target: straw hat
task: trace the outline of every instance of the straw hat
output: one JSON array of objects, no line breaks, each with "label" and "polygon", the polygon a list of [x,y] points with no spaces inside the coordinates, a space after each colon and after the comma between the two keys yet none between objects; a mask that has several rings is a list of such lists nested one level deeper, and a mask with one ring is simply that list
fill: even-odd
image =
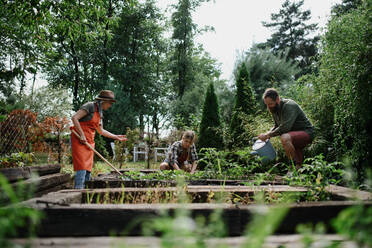
[{"label": "straw hat", "polygon": [[108,90],[102,90],[99,95],[95,98],[95,100],[108,101],[112,102],[116,102],[114,95],[114,93],[112,91]]}]

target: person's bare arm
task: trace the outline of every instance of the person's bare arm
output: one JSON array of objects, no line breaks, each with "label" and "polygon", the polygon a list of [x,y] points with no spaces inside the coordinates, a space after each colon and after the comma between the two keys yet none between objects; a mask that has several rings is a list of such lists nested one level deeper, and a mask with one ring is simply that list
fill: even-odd
[{"label": "person's bare arm", "polygon": [[84,133],[80,125],[80,124],[79,120],[88,114],[88,112],[86,110],[82,109],[80,109],[73,115],[71,119],[72,119],[73,124],[80,135],[80,142],[84,144],[88,142],[87,141]]},{"label": "person's bare arm", "polygon": [[267,133],[262,133],[258,135],[258,138],[263,141],[265,141],[270,138],[269,134]]},{"label": "person's bare arm", "polygon": [[175,170],[180,170],[179,166],[178,166],[176,162],[175,164],[174,162],[173,167]]},{"label": "person's bare arm", "polygon": [[116,140],[122,141],[126,141],[127,139],[125,135],[117,135],[113,134],[110,132],[106,130],[100,125],[98,131],[101,135],[106,137],[109,138]]},{"label": "person's bare arm", "polygon": [[192,165],[192,168],[190,173],[193,174],[194,174],[197,167],[197,161],[194,161]]}]

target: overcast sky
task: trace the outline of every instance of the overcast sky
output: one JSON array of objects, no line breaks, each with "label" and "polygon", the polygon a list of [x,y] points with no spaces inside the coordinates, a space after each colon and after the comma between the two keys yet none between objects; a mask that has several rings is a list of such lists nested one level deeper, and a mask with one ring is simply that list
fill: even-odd
[{"label": "overcast sky", "polygon": [[[207,25],[215,27],[215,32],[208,32],[196,38],[196,42],[203,44],[204,49],[211,54],[212,57],[216,59],[221,63],[222,78],[230,81],[237,54],[250,48],[252,44],[266,41],[271,35],[272,31],[262,25],[262,21],[271,22],[271,13],[278,13],[284,0],[213,0],[207,3],[203,3],[196,11],[193,16],[193,21],[200,27]],[[331,7],[337,3],[341,3],[341,0],[305,0],[302,10],[311,10],[312,20],[308,23],[318,23],[320,27],[324,28],[330,14]],[[165,9],[167,5],[177,3],[179,0],[157,0],[159,7]]]}]

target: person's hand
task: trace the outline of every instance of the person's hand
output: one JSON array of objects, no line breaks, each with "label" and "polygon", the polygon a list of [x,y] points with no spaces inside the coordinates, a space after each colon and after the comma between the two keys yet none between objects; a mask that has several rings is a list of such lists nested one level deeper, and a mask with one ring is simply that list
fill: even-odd
[{"label": "person's hand", "polygon": [[116,134],[117,140],[122,141],[127,141],[128,139],[127,140],[126,135],[117,135]]},{"label": "person's hand", "polygon": [[175,163],[173,166],[174,169],[177,170],[181,170],[177,164]]},{"label": "person's hand", "polygon": [[262,133],[263,134],[259,134],[258,137],[260,140],[265,141],[270,138],[269,135]]},{"label": "person's hand", "polygon": [[85,144],[87,144],[87,141],[85,135],[81,135],[80,138],[80,143]]}]

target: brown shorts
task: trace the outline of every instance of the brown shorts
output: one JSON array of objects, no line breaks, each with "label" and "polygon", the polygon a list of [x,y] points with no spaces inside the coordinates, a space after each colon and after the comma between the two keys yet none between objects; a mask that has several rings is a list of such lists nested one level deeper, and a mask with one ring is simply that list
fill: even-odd
[{"label": "brown shorts", "polygon": [[301,166],[303,162],[303,151],[304,147],[312,142],[311,138],[310,138],[309,134],[304,131],[293,131],[288,133],[291,137],[291,140],[293,145],[295,149],[295,156],[294,158],[296,163],[296,167],[299,166]]},{"label": "brown shorts", "polygon": [[307,145],[311,143],[311,138],[307,132],[303,131],[292,131],[288,133],[291,137],[291,139],[292,143],[295,148],[296,149],[300,149],[302,150]]}]

